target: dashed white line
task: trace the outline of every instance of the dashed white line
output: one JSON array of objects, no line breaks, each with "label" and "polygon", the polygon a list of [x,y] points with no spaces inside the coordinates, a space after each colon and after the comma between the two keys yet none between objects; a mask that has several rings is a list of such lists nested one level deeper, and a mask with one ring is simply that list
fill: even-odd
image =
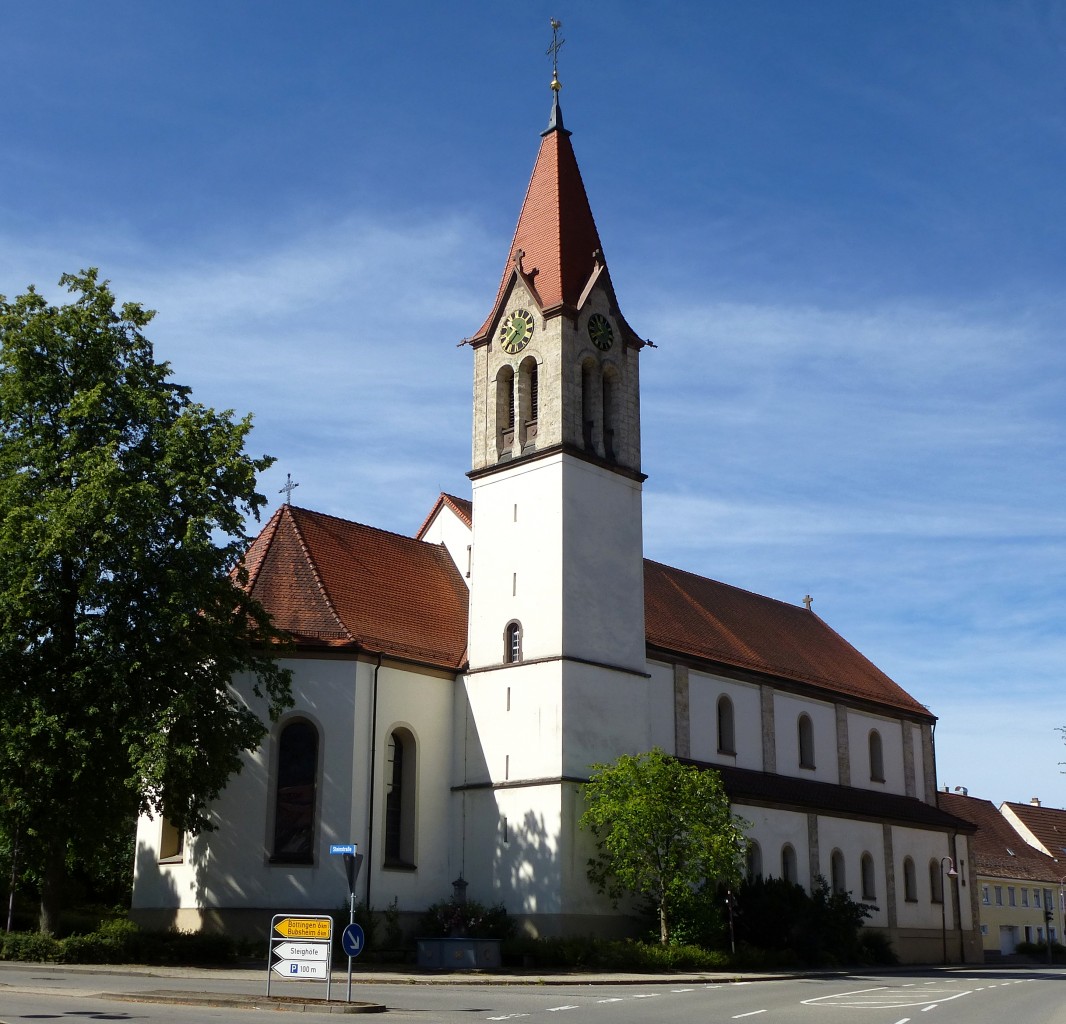
[{"label": "dashed white line", "polygon": [[528,1013],[513,1013],[511,1014],[507,1014],[500,1016],[490,1017],[486,1020],[495,1021],[505,1021],[528,1016]]},{"label": "dashed white line", "polygon": [[547,1012],[556,1012],[579,1008],[577,1004],[568,1004],[564,1005],[555,1007],[547,1008]]},{"label": "dashed white line", "polygon": [[910,1018],[903,1018],[899,1021],[895,1022],[895,1024],[907,1024],[910,1020]]},{"label": "dashed white line", "polygon": [[695,991],[691,988],[681,988],[677,989],[671,990],[672,993],[685,993]]},{"label": "dashed white line", "polygon": [[938,1004],[932,1004],[922,1008],[921,1012],[927,1012],[933,1009],[935,1009]]},{"label": "dashed white line", "polygon": [[608,998],[602,998],[597,1000],[597,1003],[601,1004],[614,1003],[623,1001],[622,997],[612,997]]},{"label": "dashed white line", "polygon": [[639,999],[654,998],[658,997],[659,993],[649,993],[647,994],[633,994],[631,998]]},{"label": "dashed white line", "polygon": [[739,1019],[756,1015],[767,1012],[764,1008],[760,1010],[752,1011],[738,1015],[734,1015],[731,1019]]}]

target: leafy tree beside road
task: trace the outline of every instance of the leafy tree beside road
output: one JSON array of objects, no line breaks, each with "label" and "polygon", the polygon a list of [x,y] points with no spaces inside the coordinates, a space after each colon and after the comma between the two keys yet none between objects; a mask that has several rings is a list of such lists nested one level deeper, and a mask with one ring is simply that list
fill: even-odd
[{"label": "leafy tree beside road", "polygon": [[240,587],[240,557],[246,547],[245,520],[266,502],[256,491],[256,475],[273,460],[246,456],[243,448],[252,423],[192,402],[189,389],[170,382],[170,365],[155,361],[152,345],[142,333],[154,315],[134,302],[117,309],[107,282],[90,269],[59,281],[75,296],[70,304],[52,307],[33,289],[11,301],[0,295],[0,827],[40,885],[42,932],[55,931],[67,865],[100,850],[139,811],[165,814],[177,827],[195,832],[210,827],[206,808],[240,767],[242,751],[256,748],[266,727],[227,685],[236,672],[250,672],[272,716],[290,702],[288,677],[270,651],[276,636],[264,611]]},{"label": "leafy tree beside road", "polygon": [[589,879],[615,901],[626,893],[650,900],[658,912],[661,944],[669,943],[673,910],[690,902],[691,894],[709,881],[737,879],[745,846],[741,821],[732,814],[718,772],[685,765],[656,748],[646,754],[621,756],[613,763],[595,765],[584,792],[588,806],[579,823],[595,836],[598,853],[589,863]]}]

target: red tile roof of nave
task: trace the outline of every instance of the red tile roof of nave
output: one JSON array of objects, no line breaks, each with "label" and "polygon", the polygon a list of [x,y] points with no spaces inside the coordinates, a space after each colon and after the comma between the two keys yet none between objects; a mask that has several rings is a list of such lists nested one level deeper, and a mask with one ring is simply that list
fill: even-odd
[{"label": "red tile roof of nave", "polygon": [[421,541],[425,532],[438,513],[441,508],[446,506],[452,510],[466,527],[472,527],[472,501],[442,492],[427,515],[414,537]]},{"label": "red tile roof of nave", "polygon": [[522,269],[532,282],[543,310],[564,306],[576,309],[579,299],[596,266],[594,253],[602,247],[568,131],[560,128],[547,132],[543,137],[492,310],[474,337],[482,339],[491,329],[514,273],[513,256],[519,250],[523,251]]},{"label": "red tile roof of nave", "polygon": [[648,645],[670,652],[811,685],[830,692],[900,709],[930,719],[931,713],[811,611],[645,559],[645,614]]},{"label": "red tile roof of nave", "polygon": [[468,591],[457,570],[443,547],[286,504],[276,513],[248,554],[256,560],[256,570],[250,581],[253,594],[272,615],[276,626],[290,634],[298,645],[351,646],[455,670],[465,662]]},{"label": "red tile roof of nave", "polygon": [[[1039,806],[1029,803],[1012,802],[1008,801],[1004,805],[1012,810],[1019,819],[1049,851],[1050,855],[1061,863],[1066,863],[1066,810],[1052,807]],[[1065,868],[1061,874],[1066,874]]]},{"label": "red tile roof of nave", "polygon": [[979,873],[997,877],[1041,881],[1057,880],[1062,873],[1053,859],[1030,846],[1012,826],[991,801],[960,794],[939,792],[937,796],[939,806],[944,810],[977,826],[977,831],[971,840],[975,870]]}]

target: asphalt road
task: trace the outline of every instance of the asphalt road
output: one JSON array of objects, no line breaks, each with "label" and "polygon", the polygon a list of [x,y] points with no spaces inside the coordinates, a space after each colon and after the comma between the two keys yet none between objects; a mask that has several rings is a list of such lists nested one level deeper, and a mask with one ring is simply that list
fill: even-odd
[{"label": "asphalt road", "polygon": [[[1066,971],[1055,969],[904,971],[732,982],[694,977],[682,980],[589,977],[542,985],[531,979],[503,984],[493,978],[458,984],[374,980],[353,986],[353,999],[384,1004],[387,1012],[369,1017],[340,1017],[312,1010],[291,1019],[264,1005],[265,978],[252,972],[93,973],[32,965],[4,964],[0,966],[0,1023],[5,1024],[50,1020],[70,1022],[102,1020],[168,1024],[204,1024],[231,1021],[246,1024],[283,1024],[287,1020],[386,1020],[398,1024],[476,1024],[505,1021],[527,1024],[708,1024],[712,1022],[751,1021],[755,1024],[853,1024],[1066,1024]],[[135,1001],[163,990],[173,999],[195,998],[209,992],[234,999],[239,1004],[224,1007]],[[315,999],[325,995],[323,983],[284,982],[272,985],[272,993]],[[333,1000],[344,999],[346,985],[341,971],[334,978]]]}]

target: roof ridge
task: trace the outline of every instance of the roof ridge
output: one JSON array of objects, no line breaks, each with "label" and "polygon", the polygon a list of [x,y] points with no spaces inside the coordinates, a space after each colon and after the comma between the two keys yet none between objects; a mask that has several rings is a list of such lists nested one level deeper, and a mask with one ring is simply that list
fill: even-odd
[{"label": "roof ridge", "polygon": [[408,534],[387,530],[383,528],[332,514],[291,505],[287,507],[304,514],[317,518],[330,520],[350,526],[353,526],[410,541],[415,542],[417,538]]},{"label": "roof ridge", "polygon": [[[673,566],[645,557],[644,562],[650,564],[697,579],[706,581],[761,600],[773,602],[798,613],[806,613],[809,609],[802,609],[788,601],[767,595],[688,570]],[[826,621],[811,610],[811,612],[821,623]]]},{"label": "roof ridge", "polygon": [[[306,559],[314,580],[334,619],[346,636],[351,640],[357,639],[348,627],[339,613],[334,600],[323,580],[314,557],[312,556],[308,543],[293,511],[317,515],[309,510],[298,508],[294,510],[293,506],[287,504],[283,507],[289,509],[289,517],[297,540]],[[326,517],[335,519],[339,517]]]}]

